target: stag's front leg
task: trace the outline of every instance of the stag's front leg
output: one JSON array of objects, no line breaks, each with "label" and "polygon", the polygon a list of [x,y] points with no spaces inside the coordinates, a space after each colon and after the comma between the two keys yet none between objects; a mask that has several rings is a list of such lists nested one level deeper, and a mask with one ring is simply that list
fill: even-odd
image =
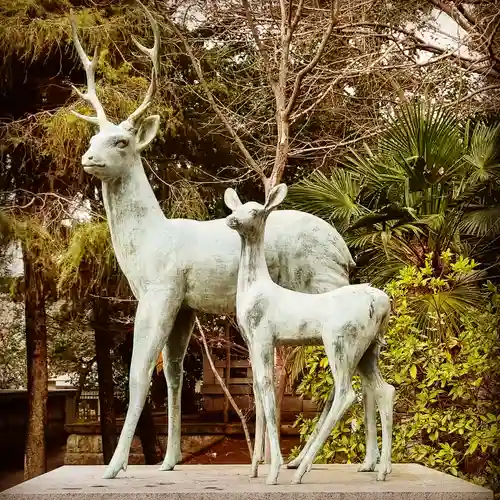
[{"label": "stag's front leg", "polygon": [[140,299],[135,317],[133,349],[129,380],[129,404],[124,424],[117,447],[103,477],[108,478],[114,478],[122,469],[126,471],[131,443],[148,393],[152,372],[161,349],[164,345],[171,332],[182,298],[177,290],[164,287],[156,287],[151,289]]},{"label": "stag's front leg", "polygon": [[164,370],[168,392],[168,438],[167,451],[162,465],[159,470],[169,471],[173,470],[176,464],[179,463],[182,457],[181,450],[181,401],[183,377],[183,363],[190,337],[192,333],[195,317],[195,313],[190,309],[181,309],[178,314],[171,334],[168,338],[165,346],[162,351]]}]

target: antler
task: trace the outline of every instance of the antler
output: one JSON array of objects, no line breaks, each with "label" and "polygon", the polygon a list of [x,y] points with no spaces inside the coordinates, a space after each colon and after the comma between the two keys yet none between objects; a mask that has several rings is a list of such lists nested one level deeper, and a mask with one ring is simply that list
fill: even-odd
[{"label": "antler", "polygon": [[93,117],[87,115],[83,115],[74,111],[71,112],[78,117],[96,125],[100,125],[108,121],[103,107],[99,101],[96,91],[95,76],[95,72],[98,62],[100,52],[100,48],[96,46],[92,60],[89,59],[84,50],[79,39],[73,12],[71,12],[71,24],[73,41],[85,71],[87,80],[87,92],[85,93],[80,92],[75,86],[71,86],[79,96],[90,103],[96,112],[97,116]]},{"label": "antler", "polygon": [[[72,12],[71,13],[71,23],[73,40],[79,56],[86,73],[87,81],[87,92],[83,93],[73,86],[72,87],[79,96],[90,103],[96,111],[97,116],[93,117],[72,111],[74,115],[91,123],[98,125],[108,122],[104,109],[96,94],[95,73],[99,58],[100,48],[96,47],[92,60],[90,60],[83,49],[77,33],[76,23]],[[152,101],[153,96],[157,88],[157,78],[159,71],[159,62],[160,32],[157,22],[145,6],[138,0],[137,1],[146,13],[152,27],[154,35],[154,44],[152,48],[148,48],[144,46],[133,37],[132,39],[141,52],[148,56],[152,61],[153,65],[151,77],[151,82],[145,97],[141,105],[128,117],[126,121],[132,128],[136,128],[144,112],[148,108]]]},{"label": "antler", "polygon": [[153,64],[151,76],[151,82],[145,97],[141,104],[126,120],[132,127],[136,128],[141,119],[142,116],[151,103],[157,88],[157,79],[159,72],[159,59],[160,37],[160,33],[157,22],[145,6],[138,0],[137,1],[145,11],[152,28],[154,36],[154,43],[152,48],[147,48],[139,42],[133,36],[132,39],[138,48],[138,49],[150,58]]}]

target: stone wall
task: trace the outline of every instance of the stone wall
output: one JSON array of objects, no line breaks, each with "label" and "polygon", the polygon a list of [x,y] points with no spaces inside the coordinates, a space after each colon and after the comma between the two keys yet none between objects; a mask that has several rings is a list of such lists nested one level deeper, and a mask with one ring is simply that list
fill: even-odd
[{"label": "stone wall", "polygon": [[[89,423],[78,423],[66,425],[66,430],[68,437],[65,458],[65,465],[96,465],[103,464],[102,447],[99,421]],[[198,422],[184,422],[181,429],[182,435],[181,441],[182,459],[185,460],[211,446],[228,436],[244,436],[242,426],[238,423],[230,423],[226,424],[218,423]],[[157,448],[161,457],[164,457],[167,440],[167,428],[165,414],[155,414],[154,419],[158,438],[157,443]],[[129,457],[129,464],[145,464],[139,437],[135,436],[133,440]],[[282,436],[298,436],[298,431],[290,424],[283,424],[281,428]],[[123,419],[117,419],[117,425],[120,433],[123,423]],[[249,422],[249,430],[253,433],[253,424]]]},{"label": "stone wall", "polygon": [[[99,465],[103,464],[102,446],[102,440],[100,435],[96,434],[72,434],[68,436],[65,456],[64,461],[64,465]],[[181,439],[182,460],[185,460],[211,446],[225,438],[221,435],[183,435]],[[140,465],[145,464],[145,462],[139,437],[135,436],[133,440],[129,457],[129,464],[134,465]],[[159,435],[157,448],[160,456],[164,457],[167,441],[167,435]]]}]

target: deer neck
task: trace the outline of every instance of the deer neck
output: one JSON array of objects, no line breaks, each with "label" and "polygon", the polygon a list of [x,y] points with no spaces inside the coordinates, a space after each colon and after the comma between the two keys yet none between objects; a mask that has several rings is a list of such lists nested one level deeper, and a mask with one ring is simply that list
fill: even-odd
[{"label": "deer neck", "polygon": [[265,257],[264,240],[264,229],[259,234],[255,234],[250,237],[241,236],[241,252],[239,269],[238,274],[238,293],[244,293],[260,279],[271,279],[269,273]]},{"label": "deer neck", "polygon": [[144,242],[148,234],[157,230],[161,225],[165,224],[166,220],[147,178],[140,157],[130,169],[129,175],[113,181],[103,181],[102,185],[103,199],[114,249],[119,262],[122,268],[127,273],[124,268],[125,260],[132,260],[138,249]]}]

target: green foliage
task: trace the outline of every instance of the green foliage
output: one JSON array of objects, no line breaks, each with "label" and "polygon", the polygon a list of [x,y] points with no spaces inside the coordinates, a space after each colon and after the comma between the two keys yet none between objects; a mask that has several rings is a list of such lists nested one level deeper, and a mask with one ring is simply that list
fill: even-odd
[{"label": "green foliage", "polygon": [[24,330],[24,310],[21,304],[13,302],[8,294],[0,293],[0,389],[18,389],[26,387],[26,346]]},{"label": "green foliage", "polygon": [[433,253],[427,255],[423,267],[407,266],[401,270],[397,280],[388,283],[386,290],[400,305],[401,310],[408,308],[412,311],[414,323],[430,337],[439,340],[444,340],[462,328],[462,317],[468,313],[470,307],[479,308],[483,305],[484,294],[479,285],[483,273],[477,270],[477,264],[474,260],[467,257],[455,256],[449,250],[442,252],[439,260],[441,272],[439,276],[435,276],[433,272]]},{"label": "green foliage", "polygon": [[[48,334],[48,363],[50,375],[68,374],[75,387],[82,389],[81,382],[86,387],[95,382],[92,369],[95,359],[95,349],[94,332],[83,318],[79,317],[74,318],[69,304],[65,300],[60,300],[47,309],[48,322],[47,326]],[[89,372],[86,379],[82,379],[82,373]]]},{"label": "green foliage", "polygon": [[[485,287],[486,305],[479,308],[471,306],[464,308],[460,318],[461,328],[443,341],[429,334],[439,323],[439,317],[432,314],[425,330],[417,320],[416,309],[421,286],[425,286],[426,293],[437,298],[444,286],[451,286],[459,274],[474,269],[474,263],[466,258],[459,257],[450,261],[449,285],[428,278],[426,268],[407,267],[386,288],[392,298],[394,311],[386,336],[387,346],[381,353],[381,368],[385,379],[396,387],[393,457],[393,462],[415,462],[498,489],[500,466],[496,458],[500,447],[500,418],[496,406],[500,388],[500,346],[498,333],[500,325],[500,290],[489,282]],[[355,405],[328,439],[317,458],[318,462],[346,461],[361,462],[364,457],[364,444],[363,413],[361,405]],[[323,348],[307,347],[304,373],[297,391],[323,404],[334,385]],[[304,442],[309,436],[317,419],[307,419],[300,417],[296,423]]]},{"label": "green foliage", "polygon": [[[7,255],[10,245],[14,243],[20,244],[32,262],[43,270],[44,277],[48,282],[52,280],[56,273],[54,257],[61,251],[62,241],[59,234],[48,227],[42,217],[33,214],[17,215],[11,213],[0,211],[0,261]],[[1,262],[3,265],[7,262]],[[15,284],[14,280],[11,285]]]},{"label": "green foliage", "polygon": [[[61,49],[61,42],[71,39],[70,16],[70,10],[74,6],[67,0],[47,0],[42,2],[38,0],[4,0],[0,5],[0,18],[2,22],[0,28],[0,55],[5,58],[13,55],[27,62],[32,63],[42,58],[55,49]],[[83,8],[75,10],[74,14],[76,23],[83,32],[83,41],[93,47],[99,44],[104,47],[110,38],[117,39],[124,38],[137,22],[137,14],[141,11],[136,7],[129,8],[121,13],[119,8],[116,14],[110,18],[105,11],[93,8]],[[96,25],[101,25],[103,29],[97,30],[91,28]],[[120,36],[122,30],[124,34]]]},{"label": "green foliage", "polygon": [[205,220],[209,218],[208,209],[202,196],[202,195],[195,185],[186,180],[181,180],[174,185],[170,186],[170,196],[167,203],[166,212],[170,218],[186,218],[198,220]]},{"label": "green foliage", "polygon": [[319,172],[291,187],[289,201],[294,207],[311,212],[335,223],[344,234],[347,243],[356,255],[364,279],[381,286],[396,276],[400,269],[409,264],[424,266],[427,253],[434,252],[436,258],[432,263],[433,276],[439,277],[442,272],[439,257],[446,248],[463,255],[478,256],[489,246],[485,234],[494,239],[500,230],[498,222],[500,138],[500,125],[488,126],[483,123],[460,122],[448,108],[411,104],[398,110],[373,150],[366,146],[364,151],[353,152],[346,158],[344,167],[335,169],[329,178]]},{"label": "green foliage", "polygon": [[96,287],[105,288],[106,281],[114,274],[119,273],[112,247],[108,223],[104,222],[91,222],[78,224],[74,228],[68,246],[58,259],[59,278],[58,287],[62,293],[73,293],[77,295],[85,295]]}]

